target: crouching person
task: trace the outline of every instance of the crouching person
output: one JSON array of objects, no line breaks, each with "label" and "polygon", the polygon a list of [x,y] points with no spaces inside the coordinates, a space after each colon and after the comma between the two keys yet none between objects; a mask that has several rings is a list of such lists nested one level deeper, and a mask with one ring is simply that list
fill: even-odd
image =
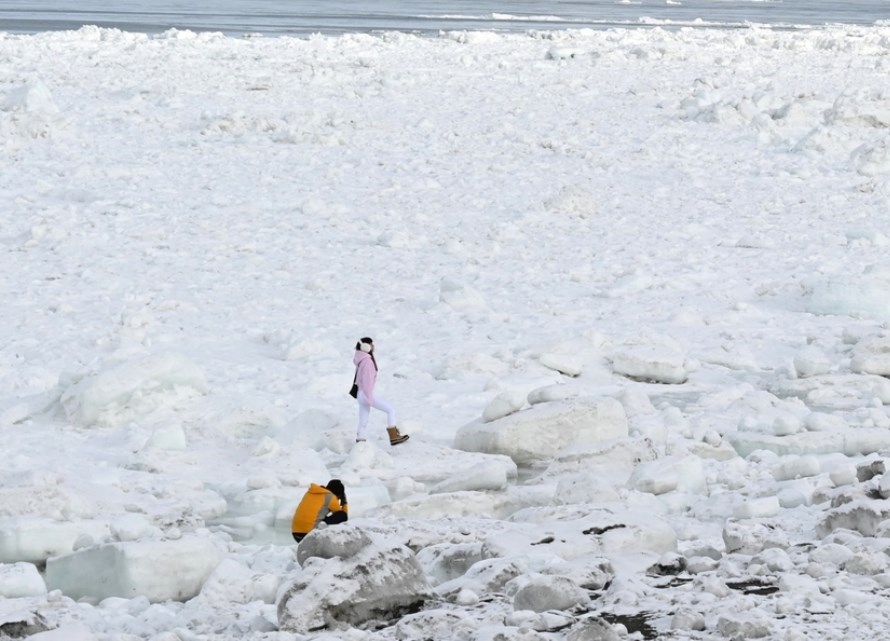
[{"label": "crouching person", "polygon": [[341,523],[348,520],[348,507],[344,487],[341,481],[337,479],[331,479],[325,487],[312,483],[299,504],[292,520],[292,532],[294,540],[299,543],[307,534],[322,523],[331,524]]}]

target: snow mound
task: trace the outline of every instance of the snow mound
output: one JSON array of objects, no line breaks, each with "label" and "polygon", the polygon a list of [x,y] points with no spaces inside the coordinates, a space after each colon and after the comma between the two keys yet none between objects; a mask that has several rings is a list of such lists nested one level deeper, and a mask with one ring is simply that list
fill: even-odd
[{"label": "snow mound", "polygon": [[9,144],[18,139],[50,138],[59,128],[59,110],[53,100],[51,93],[44,83],[39,80],[32,80],[22,86],[0,94],[0,139]]},{"label": "snow mound", "polygon": [[458,312],[468,311],[482,309],[486,307],[485,301],[479,292],[467,285],[448,278],[443,278],[440,283],[440,301]]},{"label": "snow mound", "polygon": [[75,382],[66,389],[61,398],[62,405],[70,421],[85,426],[101,423],[115,426],[129,421],[136,417],[146,415],[162,407],[173,405],[185,398],[208,391],[203,371],[184,357],[172,354],[160,355],[151,355],[137,361],[122,364],[83,378]]},{"label": "snow mound", "polygon": [[855,93],[842,95],[837,98],[832,106],[824,112],[824,119],[826,124],[837,124],[870,128],[883,129],[890,128],[890,100],[884,95],[861,91]]},{"label": "snow mound", "polygon": [[171,541],[124,542],[93,546],[68,555],[50,558],[46,567],[46,581],[48,589],[57,590],[74,599],[86,598],[99,600],[111,597],[134,598],[140,595],[155,603],[172,600],[185,601],[197,595],[205,581],[222,560],[220,552],[210,540],[194,537]]},{"label": "snow mound", "polygon": [[628,433],[627,418],[622,404],[613,398],[598,399],[579,399],[536,406],[489,423],[475,421],[459,428],[454,438],[454,447],[461,450],[508,455],[519,465],[553,457],[562,450],[571,445],[600,442],[608,439],[626,437]]},{"label": "snow mound", "polygon": [[595,215],[598,209],[597,200],[593,193],[585,187],[578,185],[569,185],[561,188],[558,194],[544,203],[545,208],[554,213],[582,218],[586,218]]},{"label": "snow mound", "polygon": [[356,626],[377,619],[394,619],[418,607],[430,596],[430,588],[414,553],[405,546],[385,541],[349,524],[312,531],[300,544],[298,554],[302,560],[302,569],[281,593],[277,605],[279,630],[301,633],[344,625]]}]

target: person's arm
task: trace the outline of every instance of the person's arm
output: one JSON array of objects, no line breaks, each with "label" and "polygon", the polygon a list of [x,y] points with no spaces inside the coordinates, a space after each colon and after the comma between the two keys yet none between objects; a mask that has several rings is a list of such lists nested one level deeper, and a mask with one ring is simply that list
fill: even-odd
[{"label": "person's arm", "polygon": [[345,495],[338,497],[334,497],[329,505],[330,513],[324,518],[324,522],[328,524],[333,524],[345,522],[348,520],[348,507]]},{"label": "person's arm", "polygon": [[374,401],[373,395],[375,382],[375,372],[373,368],[373,362],[369,359],[365,359],[359,363],[356,377],[356,381],[359,388],[363,393],[368,403],[373,405]]}]

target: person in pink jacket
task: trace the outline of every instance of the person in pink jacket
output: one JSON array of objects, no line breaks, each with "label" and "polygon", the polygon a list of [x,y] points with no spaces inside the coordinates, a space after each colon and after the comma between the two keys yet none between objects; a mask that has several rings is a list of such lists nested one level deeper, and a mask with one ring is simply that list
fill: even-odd
[{"label": "person in pink jacket", "polygon": [[391,446],[405,442],[410,436],[400,434],[396,422],[396,416],[394,408],[382,398],[375,396],[374,392],[378,369],[375,357],[373,340],[368,337],[363,337],[356,343],[353,361],[356,367],[355,377],[353,387],[350,393],[357,399],[359,407],[359,420],[358,424],[356,442],[363,442],[367,440],[366,435],[369,416],[371,407],[386,413],[387,417],[387,430]]}]

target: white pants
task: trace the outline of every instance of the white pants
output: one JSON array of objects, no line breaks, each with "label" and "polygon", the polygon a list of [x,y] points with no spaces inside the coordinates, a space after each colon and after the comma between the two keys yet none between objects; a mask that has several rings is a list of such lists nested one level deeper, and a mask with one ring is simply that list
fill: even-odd
[{"label": "white pants", "polygon": [[373,405],[369,403],[364,393],[360,389],[357,399],[359,406],[359,419],[357,431],[357,439],[366,439],[366,434],[368,421],[371,407],[387,414],[387,427],[391,427],[396,426],[396,418],[395,409],[383,399],[379,397],[375,397]]}]

